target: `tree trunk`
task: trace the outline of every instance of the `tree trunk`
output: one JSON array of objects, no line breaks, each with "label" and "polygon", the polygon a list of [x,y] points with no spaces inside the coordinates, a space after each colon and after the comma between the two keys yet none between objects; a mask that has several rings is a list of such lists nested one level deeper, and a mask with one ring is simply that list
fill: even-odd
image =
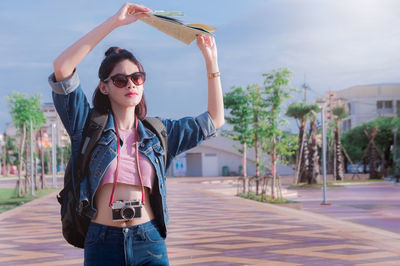
[{"label": "tree trunk", "polygon": [[295,184],[298,184],[300,180],[300,175],[301,163],[303,155],[304,144],[305,140],[305,136],[304,131],[305,127],[304,122],[300,122],[301,125],[299,129],[299,149],[297,152],[296,159],[295,178]]},{"label": "tree trunk", "polygon": [[255,155],[256,171],[256,195],[260,194],[259,193],[259,179],[258,179],[260,175],[259,170],[259,164],[258,147],[259,143],[258,142],[258,135],[256,132],[255,137],[255,148],[254,146],[255,151]]},{"label": "tree trunk", "polygon": [[308,179],[307,175],[309,168],[309,162],[308,157],[309,159],[308,141],[306,139],[304,142],[304,148],[301,162],[300,167],[299,175],[300,174],[299,178],[301,183],[308,183]]},{"label": "tree trunk", "polygon": [[[375,179],[379,178],[379,174],[377,170],[378,156],[378,152],[375,146],[371,143],[370,142],[369,155],[369,175],[369,179]],[[372,140],[371,141],[372,143]]]},{"label": "tree trunk", "polygon": [[363,162],[363,174],[367,174],[368,173],[367,170],[367,161],[364,157]]},{"label": "tree trunk", "polygon": [[247,145],[245,142],[243,145],[243,160],[242,165],[243,177],[247,177]]},{"label": "tree trunk", "polygon": [[7,142],[7,136],[4,132],[4,144],[2,154],[3,155],[2,160],[2,166],[3,176],[8,176],[8,172],[7,161],[6,162],[7,156],[7,152],[8,152],[6,148]]},{"label": "tree trunk", "polygon": [[335,139],[332,147],[333,155],[333,172],[332,172],[334,179],[336,179],[337,173],[337,160],[336,143],[336,139]]},{"label": "tree trunk", "polygon": [[24,195],[25,193],[25,191],[23,191],[22,180],[22,171],[23,159],[22,161],[25,144],[26,129],[26,125],[24,122],[22,127],[23,133],[21,140],[19,154],[19,158],[18,177],[18,196],[21,197],[23,193]]},{"label": "tree trunk", "polygon": [[[30,157],[29,154],[30,147],[28,145],[28,139],[29,135],[27,133],[26,137],[27,139],[25,141],[25,183],[24,181],[25,187],[25,191],[28,192],[28,187],[29,187],[31,183],[30,182],[28,168],[29,168],[28,164],[29,164],[28,158]],[[33,170],[31,169],[30,169],[31,171]]]},{"label": "tree trunk", "polygon": [[40,147],[38,147],[38,150],[40,154],[41,168],[41,175],[40,177],[41,189],[44,189],[45,187],[44,169],[44,155],[43,146],[42,131],[42,127],[39,132],[40,143],[41,143]]},{"label": "tree trunk", "polygon": [[336,154],[336,180],[344,180],[344,176],[343,159],[341,148],[340,134],[339,130],[340,130],[339,126],[339,122],[338,120],[335,132],[336,148],[335,150]]},{"label": "tree trunk", "polygon": [[317,179],[319,175],[320,171],[319,170],[319,160],[317,144],[316,137],[316,128],[315,119],[311,120],[310,129],[309,150],[309,158],[308,179],[308,184],[315,184],[317,183]]},{"label": "tree trunk", "polygon": [[276,175],[276,146],[275,144],[276,140],[277,139],[273,138],[271,140],[271,152],[272,150],[271,157],[271,172],[272,176],[271,193],[271,198],[274,199],[276,198],[275,193]]}]

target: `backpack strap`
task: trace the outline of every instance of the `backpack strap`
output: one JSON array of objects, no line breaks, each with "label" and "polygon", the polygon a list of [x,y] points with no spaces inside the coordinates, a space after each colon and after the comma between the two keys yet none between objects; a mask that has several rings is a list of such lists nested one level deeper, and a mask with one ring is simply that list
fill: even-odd
[{"label": "backpack strap", "polygon": [[160,119],[153,117],[146,117],[143,121],[142,119],[143,124],[153,132],[159,139],[164,150],[164,163],[165,169],[167,165],[167,161],[168,141],[168,134],[166,130],[165,126]]},{"label": "backpack strap", "polygon": [[103,113],[105,114],[100,113],[95,109],[93,109],[90,114],[83,131],[82,138],[83,139],[81,151],[79,155],[77,169],[77,174],[78,180],[82,179],[85,173],[90,158],[90,154],[97,142],[100,138],[107,122],[108,118],[108,113]]}]

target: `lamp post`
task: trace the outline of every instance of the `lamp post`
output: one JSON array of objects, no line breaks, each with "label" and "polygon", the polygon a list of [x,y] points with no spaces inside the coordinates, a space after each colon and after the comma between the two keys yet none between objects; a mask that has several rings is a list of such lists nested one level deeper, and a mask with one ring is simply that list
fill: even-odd
[{"label": "lamp post", "polygon": [[55,137],[56,131],[56,124],[54,123],[53,122],[51,126],[52,128],[52,172],[53,188],[57,188],[56,171],[57,171],[56,166],[56,135]]},{"label": "lamp post", "polygon": [[393,154],[393,161],[396,162],[397,158],[397,135],[398,127],[394,127],[392,128],[394,135],[394,139]]},{"label": "lamp post", "polygon": [[322,99],[316,101],[318,105],[321,109],[321,114],[322,134],[322,152],[323,180],[323,199],[321,205],[331,205],[326,201],[327,195],[327,185],[326,166],[326,139],[325,120],[325,107],[326,101]]}]

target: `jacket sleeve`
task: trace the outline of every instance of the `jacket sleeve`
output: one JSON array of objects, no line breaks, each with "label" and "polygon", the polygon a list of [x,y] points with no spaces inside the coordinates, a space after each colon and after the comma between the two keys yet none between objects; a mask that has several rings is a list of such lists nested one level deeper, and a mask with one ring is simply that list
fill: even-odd
[{"label": "jacket sleeve", "polygon": [[81,89],[79,77],[75,70],[73,74],[69,79],[57,82],[55,79],[54,73],[50,75],[48,81],[53,90],[52,95],[54,104],[57,111],[61,119],[64,126],[71,138],[73,138],[82,134],[84,126],[90,110],[90,106],[84,93],[82,89]]},{"label": "jacket sleeve", "polygon": [[185,117],[181,119],[177,120],[165,119],[161,119],[166,128],[168,135],[168,161],[167,166],[175,156],[198,145],[203,141],[216,135],[216,130],[214,125],[208,112],[206,112],[196,117]]}]

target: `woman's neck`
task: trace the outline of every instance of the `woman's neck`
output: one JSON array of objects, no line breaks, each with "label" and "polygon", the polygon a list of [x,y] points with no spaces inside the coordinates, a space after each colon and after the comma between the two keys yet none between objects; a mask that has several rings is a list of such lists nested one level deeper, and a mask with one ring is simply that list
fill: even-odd
[{"label": "woman's neck", "polygon": [[134,128],[135,122],[135,107],[131,107],[129,108],[111,108],[113,109],[113,113],[116,125],[117,125],[118,129],[125,130]]}]

